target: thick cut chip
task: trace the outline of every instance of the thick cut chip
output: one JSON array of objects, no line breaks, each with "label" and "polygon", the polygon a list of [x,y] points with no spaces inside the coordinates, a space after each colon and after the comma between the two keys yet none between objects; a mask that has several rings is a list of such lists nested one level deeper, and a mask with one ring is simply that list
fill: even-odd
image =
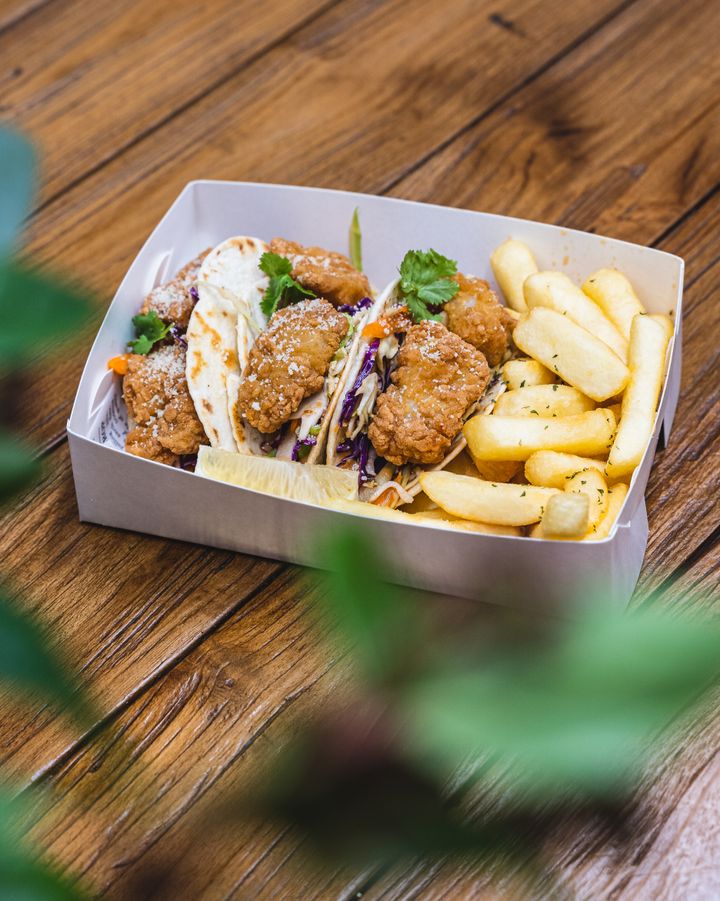
[{"label": "thick cut chip", "polygon": [[508,416],[475,416],[466,423],[463,432],[474,459],[487,460],[526,460],[538,450],[552,450],[585,456],[598,456],[606,453],[612,441],[615,429],[615,419],[611,412],[604,408],[584,413],[549,420],[532,417]]},{"label": "thick cut chip", "polygon": [[539,486],[555,488],[564,490],[571,479],[579,473],[592,468],[602,475],[605,471],[605,461],[577,455],[552,451],[538,451],[530,456],[525,463],[525,476],[530,483]]},{"label": "thick cut chip", "polygon": [[552,418],[576,414],[595,409],[596,403],[575,388],[565,385],[554,384],[524,387],[502,394],[496,402],[493,415],[536,416],[543,418]]},{"label": "thick cut chip", "polygon": [[634,316],[645,311],[632,286],[629,281],[620,271],[610,268],[603,268],[591,275],[585,282],[582,287],[583,292],[595,302],[623,336],[629,341],[632,321]]},{"label": "thick cut chip", "polygon": [[460,519],[500,525],[519,526],[531,524],[541,519],[548,500],[556,492],[551,489],[538,488],[534,486],[489,482],[471,477],[457,475],[442,471],[431,471],[420,474],[420,484],[425,493],[446,512]]},{"label": "thick cut chip", "polygon": [[495,277],[508,304],[511,308],[519,312],[524,312],[527,308],[523,293],[523,283],[527,277],[537,272],[538,268],[532,253],[527,245],[520,241],[512,239],[508,239],[496,248],[491,257],[491,264]]},{"label": "thick cut chip", "polygon": [[588,529],[590,503],[587,494],[572,493],[558,494],[549,499],[543,518],[530,537],[536,537],[562,539],[580,539],[587,533]]},{"label": "thick cut chip", "polygon": [[585,537],[585,540],[601,540],[608,537],[617,519],[628,492],[628,487],[624,482],[619,482],[609,488],[609,500],[606,512],[594,531],[590,531]]},{"label": "thick cut chip", "polygon": [[627,341],[593,301],[563,273],[550,271],[538,273],[528,278],[524,284],[525,299],[529,309],[536,307],[545,307],[566,316],[609,346],[625,362],[627,358]]},{"label": "thick cut chip", "polygon": [[378,519],[382,519],[430,527],[456,529],[486,534],[492,534],[510,536],[520,536],[520,530],[516,527],[496,525],[459,519],[451,516],[444,511],[438,510],[411,513],[374,504],[359,501],[335,500],[328,503],[329,507],[338,511]]},{"label": "thick cut chip", "polygon": [[514,341],[519,348],[555,372],[565,381],[596,401],[601,402],[617,395],[625,388],[629,378],[629,368],[605,343],[567,317],[545,307],[536,307],[523,317],[514,330]]},{"label": "thick cut chip", "polygon": [[557,375],[535,360],[530,359],[524,360],[510,360],[504,364],[502,372],[503,378],[507,385],[508,391],[536,385],[551,384],[557,381]]},{"label": "thick cut chip", "polygon": [[607,475],[613,479],[618,479],[631,473],[639,463],[652,434],[656,411],[665,373],[665,362],[668,337],[662,325],[645,315],[636,315],[631,330],[629,359],[631,374],[630,381],[623,397],[620,424],[607,462]]},{"label": "thick cut chip", "polygon": [[608,486],[603,476],[596,469],[592,468],[575,475],[567,481],[566,491],[586,495],[589,501],[589,505],[587,531],[596,531],[598,525],[606,513],[608,505]]}]

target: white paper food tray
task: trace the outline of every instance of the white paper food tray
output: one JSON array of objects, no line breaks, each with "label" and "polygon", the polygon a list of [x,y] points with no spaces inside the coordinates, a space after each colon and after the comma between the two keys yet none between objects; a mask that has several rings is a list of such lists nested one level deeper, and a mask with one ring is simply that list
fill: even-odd
[{"label": "white paper food tray", "polygon": [[372,283],[381,287],[393,278],[407,249],[432,247],[458,261],[459,269],[494,281],[489,262],[491,251],[508,236],[523,240],[532,248],[541,269],[560,269],[579,282],[601,266],[616,266],[630,278],[648,312],[672,314],[677,328],[669,349],[670,362],[652,439],[634,476],[617,524],[610,537],[598,542],[566,542],[488,535],[373,519],[363,520],[382,548],[388,549],[398,582],[451,595],[482,599],[489,584],[506,586],[510,594],[524,574],[532,574],[534,605],[553,610],[594,584],[610,602],[624,606],[635,587],[647,543],[648,529],[644,493],[658,440],[667,442],[678,398],[681,366],[681,308],[684,263],[681,258],[653,249],[554,226],[500,216],[348,192],[275,185],[197,180],[188,184],[141,249],[115,295],[92,348],[80,382],[68,426],[68,433],[80,520],[320,567],[318,540],[356,516],[257,493],[129,455],[122,450],[126,421],[119,378],[106,369],[107,359],[123,351],[132,334],[131,320],[149,289],[167,279],[202,250],[236,234],[255,235],[267,240],[277,235],[347,253],[347,232],[354,208],[360,208],[364,267]]}]

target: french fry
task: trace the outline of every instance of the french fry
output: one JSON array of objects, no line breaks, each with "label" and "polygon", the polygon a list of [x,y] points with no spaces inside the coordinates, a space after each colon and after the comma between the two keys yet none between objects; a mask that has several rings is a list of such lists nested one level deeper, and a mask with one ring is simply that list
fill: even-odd
[{"label": "french fry", "polygon": [[603,475],[605,471],[605,462],[593,458],[552,451],[538,451],[530,456],[525,464],[525,475],[528,481],[533,485],[564,490],[571,479],[579,473],[592,469]]},{"label": "french fry", "polygon": [[556,375],[536,360],[530,359],[526,360],[510,360],[504,364],[502,372],[503,379],[507,384],[509,390],[516,390],[520,388],[545,384],[550,384],[556,381]]},{"label": "french fry", "polygon": [[[522,470],[522,464],[517,461],[474,461],[471,455],[470,449],[466,448],[446,465],[441,468],[445,470],[456,474],[477,477],[493,482],[509,482]],[[422,493],[417,496],[413,505],[412,512],[419,512],[421,508],[415,509],[420,499],[425,497]]]},{"label": "french fry", "polygon": [[606,471],[611,479],[616,480],[631,473],[639,463],[652,434],[657,406],[664,378],[666,351],[669,339],[662,325],[645,315],[637,315],[632,322],[629,357],[631,377],[623,398],[620,425],[609,453]]},{"label": "french fry", "polygon": [[509,536],[519,536],[521,533],[519,527],[503,525],[496,525],[457,518],[440,509],[416,514],[415,518],[424,521],[432,522],[466,531]]},{"label": "french fry", "polygon": [[531,531],[531,537],[553,538],[560,539],[580,539],[588,532],[589,510],[590,503],[587,494],[573,493],[558,493],[549,499],[541,522]]},{"label": "french fry", "polygon": [[529,309],[540,306],[548,308],[569,318],[606,344],[626,363],[629,343],[597,305],[563,273],[550,271],[536,273],[527,278],[523,286],[525,300]]},{"label": "french fry", "polygon": [[672,319],[668,316],[664,314],[649,314],[649,317],[660,324],[665,331],[669,340],[674,333],[674,324]]},{"label": "french fry", "polygon": [[603,476],[596,469],[592,468],[576,474],[567,481],[566,492],[587,495],[589,502],[588,520],[586,531],[596,531],[598,525],[606,513],[608,506],[608,486]]},{"label": "french fry", "polygon": [[595,541],[607,538],[618,517],[621,508],[624,502],[628,492],[628,487],[624,482],[619,482],[609,488],[608,505],[606,512],[602,519],[597,525],[596,529],[585,536],[585,540]]},{"label": "french fry", "polygon": [[631,325],[634,316],[645,311],[632,286],[627,278],[618,269],[604,268],[592,274],[585,282],[582,287],[582,291],[595,302],[623,336],[629,341]]},{"label": "french fry", "polygon": [[498,399],[494,408],[493,415],[538,416],[542,418],[552,418],[576,414],[595,409],[596,403],[576,389],[566,385],[553,384],[530,386],[503,393]]},{"label": "french fry", "polygon": [[622,402],[613,404],[607,406],[606,409],[608,409],[612,412],[615,417],[618,424],[621,418]]},{"label": "french fry", "polygon": [[564,315],[543,307],[534,307],[515,327],[513,335],[516,346],[558,374],[566,382],[600,403],[618,394],[625,388],[629,378],[629,369],[623,362],[605,343]]},{"label": "french fry", "polygon": [[481,414],[473,417],[464,425],[463,432],[474,460],[527,460],[534,452],[542,450],[552,450],[585,456],[596,456],[606,453],[615,432],[615,419],[611,412],[605,409],[598,409],[593,411],[549,420],[532,417],[513,417]]},{"label": "french fry", "polygon": [[420,483],[423,490],[444,510],[457,518],[498,525],[519,526],[530,524],[541,520],[547,502],[556,492],[550,489],[519,485],[491,482],[441,471],[427,471],[420,474]]},{"label": "french fry", "polygon": [[512,239],[508,239],[497,247],[491,256],[490,260],[493,272],[509,307],[519,312],[524,312],[526,308],[523,292],[523,283],[528,276],[538,271],[537,265],[531,251],[523,242]]}]

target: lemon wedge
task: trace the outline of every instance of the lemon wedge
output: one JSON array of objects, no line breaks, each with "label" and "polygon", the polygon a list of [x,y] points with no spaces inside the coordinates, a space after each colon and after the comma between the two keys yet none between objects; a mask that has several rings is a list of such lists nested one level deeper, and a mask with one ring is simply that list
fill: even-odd
[{"label": "lemon wedge", "polygon": [[290,499],[325,505],[336,499],[351,500],[357,497],[357,473],[330,466],[298,463],[271,458],[237,453],[201,445],[199,452],[196,472],[203,476],[260,492]]}]

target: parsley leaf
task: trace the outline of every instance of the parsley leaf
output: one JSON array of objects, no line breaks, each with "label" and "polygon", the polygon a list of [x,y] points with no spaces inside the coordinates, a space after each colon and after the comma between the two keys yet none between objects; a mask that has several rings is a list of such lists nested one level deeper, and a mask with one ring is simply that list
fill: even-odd
[{"label": "parsley leaf", "polygon": [[164,323],[153,309],[148,314],[139,314],[133,317],[132,321],[136,334],[136,340],[129,342],[129,347],[133,353],[145,355],[151,351],[155,344],[164,339],[170,331],[170,326]]},{"label": "parsley leaf", "polygon": [[316,296],[313,292],[304,288],[291,277],[292,264],[289,259],[271,252],[264,252],[260,260],[259,268],[268,276],[270,280],[261,302],[261,309],[268,319],[275,313],[278,307],[296,303],[306,298],[315,298]]},{"label": "parsley leaf", "polygon": [[449,277],[457,274],[457,262],[443,256],[433,249],[426,251],[409,251],[405,256],[400,266],[400,291],[414,320],[418,322],[424,319],[439,320],[439,315],[430,311],[429,307],[442,305],[452,298],[459,290],[459,284]]}]

